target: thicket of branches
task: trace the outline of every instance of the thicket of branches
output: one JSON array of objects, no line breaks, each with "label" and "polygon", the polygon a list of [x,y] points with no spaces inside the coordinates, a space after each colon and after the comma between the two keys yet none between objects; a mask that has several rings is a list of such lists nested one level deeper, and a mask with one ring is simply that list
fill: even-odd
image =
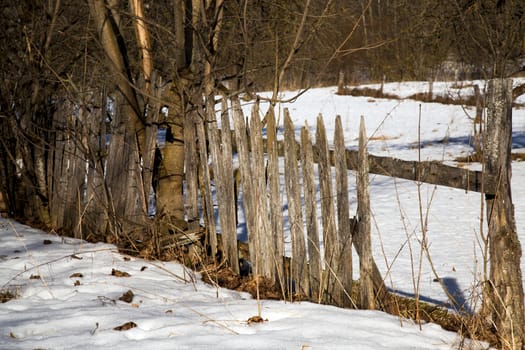
[{"label": "thicket of branches", "polygon": [[[143,8],[151,42],[150,54],[157,74],[177,97],[178,103],[187,93],[203,96],[205,92],[205,62],[210,65],[214,93],[251,93],[262,90],[274,90],[336,84],[339,71],[344,71],[353,82],[412,79],[434,79],[440,77],[444,61],[450,60],[467,65],[481,77],[508,76],[522,69],[525,49],[525,4],[518,0],[448,0],[444,1],[370,0],[345,1],[341,0],[309,1],[252,0],[233,1],[160,0],[139,2]],[[116,72],[108,61],[92,9],[98,1],[44,0],[23,0],[18,2],[3,2],[0,9],[0,190],[12,215],[52,226],[49,210],[56,157],[51,158],[57,139],[74,138],[79,151],[88,162],[103,164],[104,154],[96,155],[86,142],[91,131],[82,129],[88,121],[79,119],[64,120],[69,115],[102,113],[106,103],[122,97],[122,78],[131,86],[124,100],[134,94],[138,130],[151,100],[144,83],[143,56],[134,27],[138,20],[126,0],[107,0],[103,3],[110,16],[124,63],[124,70]],[[177,118],[158,122],[169,128],[182,125],[185,115],[196,108],[195,100],[181,107]],[[191,9],[200,3],[203,21],[191,21],[196,14]],[[110,124],[119,120],[109,109],[102,119]],[[108,100],[99,99],[102,90],[107,92]],[[182,80],[191,83],[182,88],[176,86]],[[180,22],[180,8],[185,8],[184,17]]]}]

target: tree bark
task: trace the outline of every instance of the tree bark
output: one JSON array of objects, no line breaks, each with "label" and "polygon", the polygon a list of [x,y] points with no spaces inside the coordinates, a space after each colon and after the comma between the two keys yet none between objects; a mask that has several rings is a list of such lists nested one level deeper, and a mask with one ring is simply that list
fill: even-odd
[{"label": "tree bark", "polygon": [[119,240],[121,232],[126,236],[132,232],[140,233],[136,225],[143,225],[147,213],[143,211],[147,197],[145,193],[140,165],[144,139],[142,116],[136,93],[131,84],[130,70],[126,63],[125,57],[117,39],[116,25],[110,11],[107,7],[104,0],[88,0],[90,9],[101,44],[108,60],[108,65],[115,74],[113,78],[117,86],[116,105],[117,111],[113,123],[108,154],[106,180],[108,187],[110,202],[108,210],[111,213],[115,238]]},{"label": "tree bark", "polygon": [[491,314],[492,320],[497,332],[502,349],[525,349],[524,316],[524,296],[520,263],[522,252],[516,229],[511,192],[511,163],[512,127],[512,80],[490,80],[489,85],[489,90],[487,124],[485,144],[485,168],[487,173],[498,177],[498,187],[495,195],[486,195],[490,260],[490,278],[488,282],[488,299],[484,299],[484,311]]}]

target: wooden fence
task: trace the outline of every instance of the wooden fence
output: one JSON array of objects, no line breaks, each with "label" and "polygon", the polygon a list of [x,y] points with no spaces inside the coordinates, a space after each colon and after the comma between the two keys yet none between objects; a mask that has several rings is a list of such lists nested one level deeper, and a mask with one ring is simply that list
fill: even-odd
[{"label": "wooden fence", "polygon": [[[231,219],[235,217],[234,174],[232,151],[237,151],[245,217],[248,234],[249,256],[243,256],[251,262],[254,274],[275,280],[289,298],[307,298],[313,301],[345,306],[375,308],[378,296],[387,290],[371,253],[368,177],[371,173],[485,193],[487,200],[496,197],[501,189],[500,171],[482,172],[453,167],[436,162],[403,161],[395,158],[367,155],[365,125],[361,118],[358,151],[346,150],[340,117],[336,118],[333,149],[329,149],[323,118],[318,116],[315,134],[316,144],[312,143],[309,125],[302,126],[300,141],[296,141],[296,129],[291,120],[288,110],[284,110],[284,140],[277,141],[275,117],[271,111],[267,114],[265,130],[261,124],[257,103],[248,121],[243,114],[239,100],[233,98],[229,109],[224,101],[221,121],[222,133],[212,118],[207,121],[208,133],[216,134],[219,146],[211,148],[219,218],[224,256],[234,271],[239,272],[236,226]],[[358,254],[360,270],[360,301],[351,298],[352,284],[352,245]],[[351,218],[349,206],[348,173],[350,169],[357,171],[357,208],[355,218]],[[486,133],[486,143],[505,144],[510,140],[500,140],[496,137],[507,137],[496,130]],[[284,237],[290,237],[291,253],[289,258],[284,258]],[[288,216],[283,218],[283,192],[286,196]],[[284,174],[279,174],[279,158],[284,158]],[[208,224],[216,222],[212,215],[205,220]],[[223,132],[230,129],[229,119],[233,120],[233,132]]]}]

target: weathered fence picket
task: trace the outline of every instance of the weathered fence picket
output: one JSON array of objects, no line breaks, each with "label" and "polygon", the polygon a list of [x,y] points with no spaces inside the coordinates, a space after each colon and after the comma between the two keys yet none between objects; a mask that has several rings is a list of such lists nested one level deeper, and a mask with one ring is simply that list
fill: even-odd
[{"label": "weathered fence picket", "polygon": [[282,199],[279,165],[277,146],[277,130],[273,108],[267,114],[267,147],[268,159],[267,172],[269,192],[271,235],[274,253],[272,257],[275,261],[275,269],[277,281],[283,292],[285,289],[285,284],[283,264],[284,252],[284,235],[283,222]]},{"label": "weathered fence picket", "polygon": [[273,239],[269,227],[269,216],[267,191],[266,170],[265,165],[261,122],[259,114],[259,104],[255,102],[252,112],[250,124],[250,135],[252,155],[252,165],[253,187],[255,203],[255,246],[257,259],[254,261],[258,266],[258,270],[262,275],[275,281],[275,260],[273,243]]},{"label": "weathered fence picket", "polygon": [[194,119],[196,113],[194,111],[184,119],[184,129],[183,134],[184,138],[185,170],[186,191],[185,196],[185,212],[187,219],[188,227],[191,231],[197,229],[200,224],[199,215],[199,207],[198,200],[199,196],[198,175],[198,156],[196,140],[197,140],[196,129]]},{"label": "weathered fence picket", "polygon": [[324,251],[324,268],[325,272],[323,277],[324,283],[325,301],[338,305],[342,305],[342,290],[340,282],[338,281],[339,261],[339,240],[337,234],[334,205],[335,201],[333,193],[332,176],[331,167],[329,161],[329,150],[324,122],[320,114],[317,119],[316,140],[316,146],[319,174],[319,181],[321,205],[323,233]]},{"label": "weathered fence picket", "polygon": [[[221,143],[216,148],[217,155],[213,157],[216,189],[216,193],[219,213],[219,218],[221,230],[222,244],[224,258],[234,273],[239,274],[237,239],[236,206],[234,194],[234,176],[232,156],[231,132],[225,132],[222,135]],[[226,99],[222,99],[221,110],[221,126],[222,130],[230,130],[230,117],[228,111]],[[212,130],[218,134],[216,123],[213,123]]]},{"label": "weathered fence picket", "polygon": [[[239,161],[239,170],[240,170],[243,195],[244,212],[248,234],[249,257],[242,258],[249,258],[251,262],[256,262],[256,240],[254,235],[256,235],[254,222],[257,215],[256,208],[256,198],[254,198],[253,188],[254,186],[251,165],[251,160],[249,152],[247,129],[242,110],[238,97],[232,97],[232,114]],[[257,263],[254,272],[258,274]]]},{"label": "weathered fence picket", "polygon": [[284,109],[284,125],[285,129],[284,134],[285,156],[285,182],[286,194],[288,202],[288,214],[292,244],[292,253],[288,285],[291,292],[295,294],[309,295],[309,291],[310,287],[308,277],[308,270],[303,223],[302,205],[301,198],[301,190],[299,182],[299,175],[297,159],[297,153],[294,127],[288,110]]},{"label": "weathered fence picket", "polygon": [[360,241],[361,253],[359,257],[360,275],[360,286],[361,308],[370,309],[375,309],[376,306],[374,292],[372,276],[373,270],[373,261],[371,247],[371,239],[370,234],[371,228],[370,207],[369,184],[368,159],[366,131],[363,117],[361,115],[359,134],[359,169],[357,175],[357,194],[358,202],[357,209],[358,231],[356,236],[356,240]]},{"label": "weathered fence picket", "polygon": [[316,194],[317,190],[315,179],[313,153],[312,143],[310,133],[306,124],[301,130],[301,162],[303,173],[304,203],[305,207],[305,213],[309,261],[309,278],[312,300],[319,301],[322,294],[322,285],[321,281],[323,268],[321,262],[321,254],[319,238],[319,234],[317,210],[317,198]]},{"label": "weathered fence picket", "polygon": [[210,248],[212,256],[215,256],[217,252],[217,239],[213,197],[211,191],[211,183],[209,166],[208,161],[208,155],[206,141],[206,135],[204,125],[204,121],[205,115],[201,114],[196,122],[197,137],[199,144],[199,155],[202,178],[201,188],[204,201],[204,215],[207,233],[207,244]]},{"label": "weathered fence picket", "polygon": [[352,235],[350,217],[349,189],[348,182],[348,173],[345,154],[345,143],[342,124],[340,115],[336,119],[334,135],[334,159],[333,159],[336,177],[336,186],[337,220],[339,247],[340,254],[338,275],[343,288],[344,295],[342,299],[343,305],[349,307],[354,306],[350,297],[352,289],[353,280],[352,273]]}]

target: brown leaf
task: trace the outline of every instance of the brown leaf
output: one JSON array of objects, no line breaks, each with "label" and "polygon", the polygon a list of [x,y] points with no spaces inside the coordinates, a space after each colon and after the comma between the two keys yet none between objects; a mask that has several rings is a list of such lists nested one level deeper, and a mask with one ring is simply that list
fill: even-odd
[{"label": "brown leaf", "polygon": [[112,269],[111,275],[112,275],[116,277],[130,277],[131,275],[129,273],[121,271],[114,269]]},{"label": "brown leaf", "polygon": [[83,274],[81,273],[74,273],[69,276],[71,278],[82,278],[83,276]]},{"label": "brown leaf", "polygon": [[41,279],[41,276],[39,275],[32,275],[31,274],[30,279]]},{"label": "brown leaf", "polygon": [[261,323],[266,321],[268,321],[259,316],[251,316],[247,321],[247,322],[249,325],[255,323]]},{"label": "brown leaf", "polygon": [[130,321],[120,326],[115,327],[114,330],[119,331],[125,331],[130,329],[133,328],[137,327],[137,323],[136,325],[135,323]]},{"label": "brown leaf", "polygon": [[130,290],[128,290],[128,291],[124,293],[120,298],[119,296],[119,300],[123,301],[127,303],[131,303],[133,299],[134,295],[134,293]]}]

